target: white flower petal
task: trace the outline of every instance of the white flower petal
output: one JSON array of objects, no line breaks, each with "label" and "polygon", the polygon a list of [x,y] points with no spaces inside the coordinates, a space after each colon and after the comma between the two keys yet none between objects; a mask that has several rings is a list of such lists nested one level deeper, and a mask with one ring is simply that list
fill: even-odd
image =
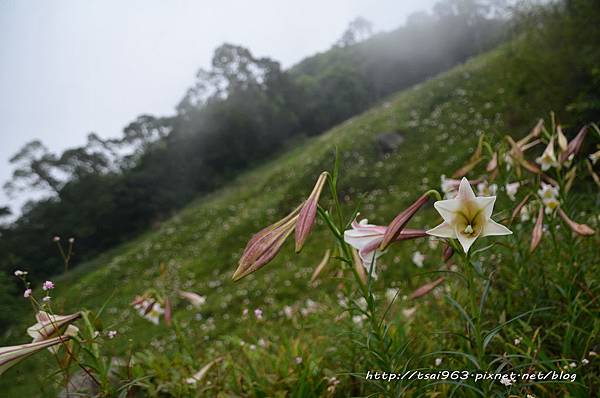
[{"label": "white flower petal", "polygon": [[458,237],[459,242],[463,248],[464,252],[467,253],[472,245],[475,241],[477,239],[478,235],[469,235],[458,233],[456,233],[457,239]]},{"label": "white flower petal", "polygon": [[460,200],[467,201],[471,201],[475,200],[476,197],[469,182],[467,178],[463,177],[460,183],[458,197]]},{"label": "white flower petal", "polygon": [[494,205],[496,198],[496,196],[490,196],[488,197],[476,197],[475,201],[479,209],[481,209],[484,213],[485,218],[486,220],[490,218],[492,214]]},{"label": "white flower petal", "polygon": [[457,237],[455,231],[449,223],[445,222],[443,222],[443,223],[425,232],[427,233],[427,234],[444,238],[450,238],[454,239]]},{"label": "white flower petal", "polygon": [[461,203],[458,199],[450,199],[446,200],[437,201],[434,203],[434,207],[442,217],[446,223],[452,223],[455,217],[455,213],[460,209]]},{"label": "white flower petal", "polygon": [[488,236],[509,235],[513,233],[508,228],[503,225],[496,222],[490,219],[485,225],[483,230],[481,234],[481,236]]}]

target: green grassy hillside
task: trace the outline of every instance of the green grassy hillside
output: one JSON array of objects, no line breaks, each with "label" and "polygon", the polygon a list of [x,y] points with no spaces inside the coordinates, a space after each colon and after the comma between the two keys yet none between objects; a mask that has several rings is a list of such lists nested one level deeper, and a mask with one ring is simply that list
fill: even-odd
[{"label": "green grassy hillside", "polygon": [[[547,84],[538,67],[519,68],[519,44],[511,44],[479,57],[458,68],[394,96],[378,106],[240,176],[225,188],[197,201],[169,220],[136,239],[55,281],[54,306],[68,312],[84,308],[96,311],[106,303],[99,328],[118,331],[117,337],[104,343],[108,354],[125,358],[131,350],[142,351],[147,374],[145,394],[189,396],[265,396],[360,395],[377,390],[352,380],[350,373],[366,371],[361,326],[342,316],[339,295],[351,293],[339,288],[335,270],[340,264],[332,259],[327,267],[331,269],[314,287],[309,284],[310,276],[326,249],[335,246],[322,224],[317,225],[301,255],[293,254],[293,244],[287,243],[279,256],[262,270],[234,284],[230,279],[244,246],[254,232],[285,215],[308,194],[321,170],[331,169],[336,147],[341,161],[340,188],[342,202],[349,210],[360,204],[361,214],[375,224],[386,224],[426,189],[439,188],[440,174],[451,175],[473,152],[480,132],[500,140],[505,133],[521,137],[541,118],[555,110],[571,136],[583,122],[564,110],[578,95],[565,89],[550,97],[539,94]],[[551,317],[545,313],[503,331],[492,348],[494,354],[519,354],[522,348],[513,344],[514,337],[536,340],[526,347],[538,349],[546,358],[578,360],[597,344],[598,320],[590,315],[588,294],[565,291],[564,306],[557,292],[559,281],[574,277],[567,272],[570,261],[543,247],[532,258],[521,254],[528,243],[508,237],[503,241],[513,249],[501,248],[491,261],[497,265],[496,288],[491,295],[490,316],[501,321],[537,306],[556,305]],[[411,343],[410,354],[458,349],[456,339],[444,333],[460,327],[460,315],[441,297],[435,294],[419,301],[399,300],[392,310],[395,328]],[[401,297],[435,276],[441,264],[439,249],[430,249],[427,240],[416,240],[392,247],[380,262],[380,276],[373,289],[380,298],[391,287],[399,288]],[[171,292],[181,288],[206,296],[207,302],[198,310],[190,310],[184,302],[176,302],[174,316],[179,330],[146,322],[129,306],[134,296],[158,285]],[[43,369],[54,360],[45,352],[27,360],[0,377],[2,397],[51,396],[56,387]],[[598,236],[579,242],[578,264],[596,264],[579,275],[596,298],[598,294]],[[570,213],[597,229],[598,223],[593,204],[598,195],[592,186],[583,185]],[[578,370],[581,384],[567,387],[572,396],[586,396],[591,385],[598,389],[598,361]],[[201,387],[191,391],[182,380],[214,358],[225,358],[211,369]],[[400,132],[405,140],[393,153],[381,154],[375,137],[389,131]],[[5,342],[26,342],[23,328],[34,322],[29,315],[6,333]],[[436,225],[436,214],[428,210],[411,221],[411,226]],[[515,206],[505,196],[500,198],[496,209],[506,215]],[[415,249],[426,255],[423,268],[417,268],[410,260]],[[534,286],[543,272],[549,284],[544,295]],[[459,369],[468,365],[460,360],[443,359],[445,365]],[[414,358],[415,366],[433,365],[434,357]],[[566,387],[551,385],[539,387],[563,396]],[[554,85],[568,84],[569,75],[554,75]],[[460,288],[460,281],[449,277],[449,290]],[[444,385],[432,388],[447,396],[450,387]],[[252,314],[259,307],[264,317],[258,321]],[[542,397],[544,390],[533,388]]]}]

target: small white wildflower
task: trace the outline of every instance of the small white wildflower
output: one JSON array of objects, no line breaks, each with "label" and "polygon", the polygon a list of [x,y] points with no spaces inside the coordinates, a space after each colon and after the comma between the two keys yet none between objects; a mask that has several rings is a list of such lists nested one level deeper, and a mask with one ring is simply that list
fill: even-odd
[{"label": "small white wildflower", "polygon": [[570,368],[576,368],[577,366],[576,362],[571,362],[569,365]]},{"label": "small white wildflower", "polygon": [[295,358],[295,363],[298,365],[302,364],[303,360],[302,357],[299,356]]},{"label": "small white wildflower", "polygon": [[439,358],[439,357],[435,359],[435,366],[437,367],[441,365],[442,363],[442,358]]},{"label": "small white wildflower", "polygon": [[431,250],[435,250],[438,247],[439,241],[436,237],[430,236],[428,240],[428,246]]},{"label": "small white wildflower", "polygon": [[107,333],[107,337],[110,339],[112,339],[117,336],[117,331],[113,330],[109,330]]},{"label": "small white wildflower", "polygon": [[583,366],[585,366],[589,364],[589,360],[587,358],[583,358],[581,362]]},{"label": "small white wildflower", "polygon": [[506,386],[510,386],[514,383],[513,382],[510,378],[505,375],[503,375],[500,381],[500,383]]},{"label": "small white wildflower", "polygon": [[32,289],[29,288],[25,290],[23,295],[25,299],[30,297],[32,293]]},{"label": "small white wildflower", "polygon": [[514,343],[515,346],[519,345],[521,342],[521,338],[515,338],[513,343]]},{"label": "small white wildflower", "polygon": [[412,257],[412,261],[416,266],[420,268],[423,267],[423,264],[425,257],[420,251],[417,251],[413,253]]},{"label": "small white wildflower", "polygon": [[52,299],[51,298],[50,296],[46,296],[42,298],[42,301],[44,302],[48,302]]},{"label": "small white wildflower", "polygon": [[412,308],[403,309],[402,312],[403,316],[406,318],[411,318],[414,314],[416,311],[416,307],[412,307]]},{"label": "small white wildflower", "polygon": [[388,302],[392,302],[397,295],[398,291],[398,289],[394,288],[387,288],[386,291],[385,295],[386,299]]}]

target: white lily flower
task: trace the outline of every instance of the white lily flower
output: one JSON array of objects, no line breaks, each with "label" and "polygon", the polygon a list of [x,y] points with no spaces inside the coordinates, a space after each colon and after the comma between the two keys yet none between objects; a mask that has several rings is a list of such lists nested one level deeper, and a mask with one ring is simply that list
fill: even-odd
[{"label": "white lily flower", "polygon": [[593,153],[588,156],[588,157],[594,166],[600,158],[600,150]]},{"label": "white lily flower", "polygon": [[33,338],[32,342],[38,342],[53,337],[58,333],[60,328],[65,325],[72,322],[81,316],[80,312],[68,315],[51,315],[44,311],[39,311],[36,315],[37,323],[27,329],[27,333]]},{"label": "white lily flower", "polygon": [[541,189],[537,192],[541,199],[545,207],[546,214],[551,214],[560,206],[560,202],[558,198],[559,194],[559,188],[554,186],[550,184],[546,184],[542,182],[541,185]]},{"label": "white lily flower", "polygon": [[160,316],[164,314],[165,311],[161,304],[155,299],[153,299],[147,296],[137,296],[132,303],[132,305],[142,317],[153,323],[157,325],[160,323]]},{"label": "white lily flower", "polygon": [[437,201],[433,205],[445,222],[427,231],[427,234],[440,237],[454,239],[458,239],[466,254],[472,245],[478,237],[501,235],[508,235],[512,233],[508,228],[492,220],[491,217],[496,198],[495,196],[485,197],[476,197],[467,179],[463,178],[460,183],[458,195],[455,199]]},{"label": "white lily flower", "polygon": [[557,159],[554,152],[554,138],[552,138],[548,144],[542,155],[535,160],[541,167],[543,171],[547,171],[551,167],[557,167],[558,165]]},{"label": "white lily flower", "polygon": [[344,232],[344,239],[346,243],[358,250],[359,255],[363,265],[369,273],[372,267],[373,269],[372,273],[375,278],[375,260],[383,254],[378,248],[382,241],[387,228],[386,227],[369,224],[367,219],[364,219],[359,222],[353,221],[352,225],[352,229]]},{"label": "white lily flower", "polygon": [[65,343],[66,341],[75,336],[78,332],[78,328],[72,325],[68,325],[63,335],[26,344],[4,347],[0,347],[0,375],[6,371],[6,370],[27,357],[45,348],[52,348],[57,345]]}]

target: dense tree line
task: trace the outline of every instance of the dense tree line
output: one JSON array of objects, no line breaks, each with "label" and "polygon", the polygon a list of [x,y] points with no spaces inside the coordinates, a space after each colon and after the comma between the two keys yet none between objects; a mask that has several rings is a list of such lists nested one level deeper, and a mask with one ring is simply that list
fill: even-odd
[{"label": "dense tree line", "polygon": [[[11,160],[14,166],[14,178],[4,186],[9,191],[41,189],[47,193],[43,198],[28,203],[17,220],[0,228],[0,271],[5,275],[21,268],[30,270],[38,280],[61,271],[62,267],[52,236],[73,237],[77,240],[74,264],[125,241],[154,223],[163,219],[198,195],[209,192],[224,184],[239,172],[274,154],[296,137],[312,136],[367,108],[391,93],[421,81],[497,44],[502,39],[506,21],[494,14],[491,4],[472,0],[444,0],[437,5],[432,14],[422,13],[412,15],[404,26],[394,31],[372,35],[371,23],[360,18],[352,22],[342,37],[330,50],[306,59],[289,70],[282,70],[279,63],[269,58],[258,58],[242,47],[225,43],[215,51],[210,70],[199,70],[195,82],[177,106],[175,115],[167,117],[142,115],[125,127],[121,138],[105,140],[94,134],[89,135],[86,145],[53,155],[39,140],[28,143]],[[0,218],[7,214],[7,208],[2,208]]]}]

